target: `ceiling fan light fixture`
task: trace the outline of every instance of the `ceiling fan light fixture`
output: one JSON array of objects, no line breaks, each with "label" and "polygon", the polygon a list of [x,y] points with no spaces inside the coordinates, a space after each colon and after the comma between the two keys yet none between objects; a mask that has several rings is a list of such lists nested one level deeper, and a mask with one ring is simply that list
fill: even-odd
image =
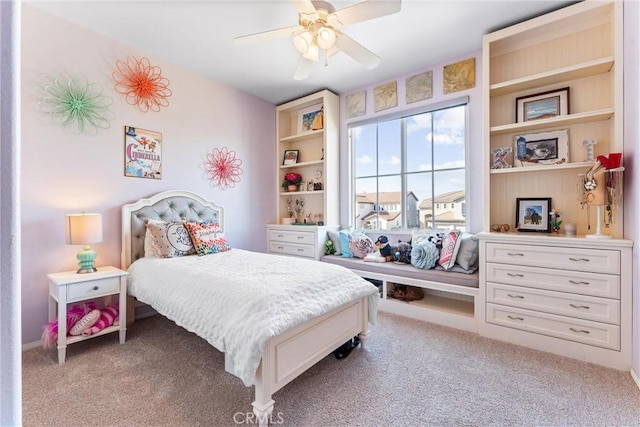
[{"label": "ceiling fan light fixture", "polygon": [[305,54],[307,53],[312,45],[313,38],[313,34],[308,30],[294,36],[293,41],[296,48],[300,53]]},{"label": "ceiling fan light fixture", "polygon": [[319,50],[318,45],[314,43],[310,45],[307,51],[308,52],[303,53],[303,57],[318,63],[319,57]]},{"label": "ceiling fan light fixture", "polygon": [[336,38],[336,33],[332,28],[327,26],[322,26],[317,32],[317,36],[316,40],[319,47],[325,50],[329,49],[335,44]]}]

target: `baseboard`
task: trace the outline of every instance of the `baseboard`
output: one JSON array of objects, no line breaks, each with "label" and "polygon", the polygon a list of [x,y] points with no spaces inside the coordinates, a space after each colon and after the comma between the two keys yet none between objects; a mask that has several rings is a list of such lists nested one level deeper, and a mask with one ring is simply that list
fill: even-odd
[{"label": "baseboard", "polygon": [[640,389],[640,376],[635,372],[633,368],[632,368],[630,372],[632,377],[639,389]]},{"label": "baseboard", "polygon": [[42,345],[42,341],[40,340],[38,341],[25,344],[22,345],[22,350],[23,352],[29,350],[39,347]]}]

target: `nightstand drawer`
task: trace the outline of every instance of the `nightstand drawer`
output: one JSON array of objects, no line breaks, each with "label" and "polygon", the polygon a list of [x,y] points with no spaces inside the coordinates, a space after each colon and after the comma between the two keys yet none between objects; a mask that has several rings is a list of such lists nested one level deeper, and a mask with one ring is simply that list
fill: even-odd
[{"label": "nightstand drawer", "polygon": [[620,351],[620,326],[605,324],[590,321],[531,311],[491,304],[487,304],[487,322],[490,323],[563,339]]},{"label": "nightstand drawer", "polygon": [[486,263],[486,278],[487,282],[493,282],[544,289],[610,298],[620,298],[620,277],[616,275],[592,273],[566,270],[543,268],[506,264]]},{"label": "nightstand drawer", "polygon": [[546,267],[569,270],[602,273],[620,274],[620,252],[613,250],[591,249],[527,245],[529,246],[498,243],[487,243],[486,261],[492,262],[537,267]]},{"label": "nightstand drawer", "polygon": [[98,279],[80,283],[67,285],[67,301],[70,302],[119,293],[120,291],[120,277],[112,277],[110,278]]},{"label": "nightstand drawer", "polygon": [[583,319],[619,325],[620,321],[620,301],[605,298],[601,298],[529,288],[487,282],[487,302],[505,305]]},{"label": "nightstand drawer", "polygon": [[294,244],[273,242],[269,242],[269,252],[274,253],[304,257],[314,258],[314,246],[306,245],[298,245]]},{"label": "nightstand drawer", "polygon": [[273,242],[283,242],[301,244],[315,244],[314,232],[279,230],[269,230],[269,240]]}]

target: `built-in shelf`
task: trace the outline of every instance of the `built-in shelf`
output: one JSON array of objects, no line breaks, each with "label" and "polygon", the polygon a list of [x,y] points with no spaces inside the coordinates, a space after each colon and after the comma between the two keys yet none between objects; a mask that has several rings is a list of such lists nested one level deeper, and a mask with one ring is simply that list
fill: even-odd
[{"label": "built-in shelf", "polygon": [[548,85],[605,73],[610,71],[614,63],[614,57],[607,57],[596,60],[586,62],[572,66],[558,69],[547,72],[495,84],[491,85],[490,90],[490,96],[494,97],[530,89],[534,89]]},{"label": "built-in shelf", "polygon": [[313,191],[302,191],[282,192],[281,191],[280,196],[287,196],[300,195],[319,194],[323,194],[325,190],[315,190]]},{"label": "built-in shelf", "polygon": [[298,163],[287,165],[281,165],[280,168],[282,169],[295,168],[306,167],[304,166],[322,165],[324,162],[324,160],[317,160],[315,161],[300,162]]},{"label": "built-in shelf", "polygon": [[533,172],[550,171],[557,170],[576,169],[585,168],[585,172],[594,165],[590,162],[573,162],[575,163],[570,163],[555,165],[544,165],[524,167],[517,167],[498,169],[491,169],[490,172],[492,174],[505,174],[516,173]]},{"label": "built-in shelf", "polygon": [[586,123],[602,120],[609,120],[614,114],[614,108],[599,110],[581,113],[571,114],[564,116],[559,116],[547,119],[543,119],[518,123],[490,127],[490,136],[513,133],[522,133],[530,131],[543,129],[548,130],[562,126],[566,126],[575,124]]},{"label": "built-in shelf", "polygon": [[308,140],[312,140],[316,137],[324,132],[324,129],[306,132],[302,134],[298,134],[280,138],[280,143],[303,142]]}]

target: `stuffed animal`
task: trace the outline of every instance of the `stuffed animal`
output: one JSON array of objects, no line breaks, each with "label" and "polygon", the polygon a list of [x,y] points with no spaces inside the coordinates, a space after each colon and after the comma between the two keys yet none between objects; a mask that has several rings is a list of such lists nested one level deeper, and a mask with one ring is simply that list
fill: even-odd
[{"label": "stuffed animal", "polygon": [[404,263],[411,264],[411,251],[412,249],[411,242],[405,242],[399,241],[398,246],[396,249],[395,254],[392,261],[399,263]]},{"label": "stuffed animal", "polygon": [[114,325],[118,325],[119,313],[118,304],[113,304],[100,310],[100,316],[96,323],[91,327],[82,332],[83,335],[91,335],[99,332],[109,326]]},{"label": "stuffed animal", "polygon": [[[93,301],[74,305],[67,311],[66,321],[67,327],[67,331],[70,331],[76,323],[82,319],[83,317],[96,308],[96,304]],[[46,324],[43,329],[42,340],[41,338],[43,349],[49,349],[54,347],[57,341],[58,333],[58,322],[57,319]]]},{"label": "stuffed animal", "polygon": [[380,253],[381,256],[385,258],[385,261],[390,262],[393,258],[394,248],[389,244],[387,236],[381,235],[377,239],[375,244]]}]

